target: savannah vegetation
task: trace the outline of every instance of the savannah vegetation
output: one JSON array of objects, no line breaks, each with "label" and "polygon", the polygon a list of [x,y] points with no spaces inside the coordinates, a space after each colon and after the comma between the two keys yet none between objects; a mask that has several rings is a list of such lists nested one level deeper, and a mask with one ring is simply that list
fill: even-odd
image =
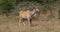
[{"label": "savannah vegetation", "polygon": [[[0,32],[21,32],[19,31],[24,32],[60,32],[60,0],[0,0]],[[26,23],[26,26],[23,26],[21,23],[21,27],[19,27],[18,22],[18,15],[20,14],[18,14],[20,10],[23,10],[28,9],[34,7],[40,8],[39,9],[40,11],[36,17],[34,18],[33,19],[32,23],[33,25],[30,29]]]}]

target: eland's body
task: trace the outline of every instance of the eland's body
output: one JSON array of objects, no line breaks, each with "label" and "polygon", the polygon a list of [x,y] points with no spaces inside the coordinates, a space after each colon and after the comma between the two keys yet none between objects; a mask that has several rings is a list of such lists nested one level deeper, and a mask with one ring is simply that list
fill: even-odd
[{"label": "eland's body", "polygon": [[23,23],[25,26],[24,21],[22,21],[20,20],[27,19],[28,20],[30,25],[31,25],[32,20],[31,22],[33,16],[34,17],[36,14],[36,12],[39,12],[39,9],[34,8],[31,10],[25,10],[27,11],[24,10],[20,11],[19,14],[19,24],[20,22],[24,22]]}]

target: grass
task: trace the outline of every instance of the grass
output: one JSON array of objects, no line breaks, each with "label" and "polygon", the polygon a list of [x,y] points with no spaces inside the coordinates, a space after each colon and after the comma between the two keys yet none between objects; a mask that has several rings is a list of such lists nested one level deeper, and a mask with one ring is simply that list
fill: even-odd
[{"label": "grass", "polygon": [[[33,26],[32,27],[28,27],[28,25],[24,26],[20,23],[21,24],[19,28],[18,22],[18,18],[14,16],[12,16],[8,18],[7,18],[4,16],[0,16],[0,32],[20,32],[18,31],[23,32],[60,32],[60,20],[59,19],[55,19],[49,20],[48,21],[43,19],[41,16],[40,20],[37,20],[32,22],[33,24]],[[41,20],[41,18],[42,18],[42,19]],[[43,22],[43,20],[44,20],[44,21]]]}]

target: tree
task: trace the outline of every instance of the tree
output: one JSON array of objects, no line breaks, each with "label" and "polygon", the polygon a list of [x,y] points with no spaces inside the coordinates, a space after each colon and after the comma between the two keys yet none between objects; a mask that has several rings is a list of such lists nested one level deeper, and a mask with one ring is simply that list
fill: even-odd
[{"label": "tree", "polygon": [[0,9],[4,10],[2,12],[2,14],[4,14],[8,17],[9,14],[7,14],[12,12],[11,9],[15,8],[13,7],[15,3],[11,0],[2,0],[0,4]]}]

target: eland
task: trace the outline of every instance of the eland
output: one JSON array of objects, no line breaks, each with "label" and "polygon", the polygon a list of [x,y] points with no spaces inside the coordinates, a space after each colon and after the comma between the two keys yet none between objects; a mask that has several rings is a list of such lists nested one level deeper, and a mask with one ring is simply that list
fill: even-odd
[{"label": "eland", "polygon": [[[32,17],[36,16],[36,13],[40,11],[38,8],[33,7],[32,9],[25,10],[21,10],[19,13],[19,24],[22,22],[23,24],[24,25],[25,25],[24,20],[25,19],[27,19],[29,23],[29,26],[33,25],[32,24]],[[22,20],[23,20],[24,21],[22,21]]]}]

